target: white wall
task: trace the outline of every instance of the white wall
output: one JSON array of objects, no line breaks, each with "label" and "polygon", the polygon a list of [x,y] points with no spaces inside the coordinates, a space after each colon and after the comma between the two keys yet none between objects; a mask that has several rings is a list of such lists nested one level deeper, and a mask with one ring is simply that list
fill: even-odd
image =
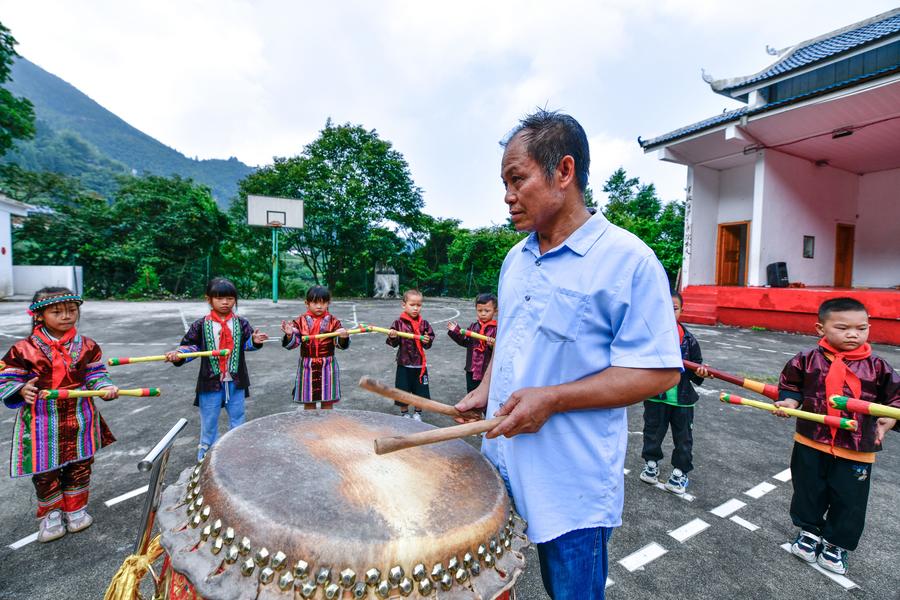
[{"label": "white wall", "polygon": [[18,265],[12,268],[15,294],[18,295],[31,296],[38,290],[46,286],[66,287],[80,294],[83,293],[82,284],[82,266],[31,266]]},{"label": "white wall", "polygon": [[715,264],[719,187],[720,174],[716,170],[701,166],[688,168],[688,209],[685,216],[685,253],[682,277],[682,286],[695,285],[715,285]]},{"label": "white wall", "polygon": [[[769,263],[782,261],[786,263],[790,281],[803,283],[809,286],[833,286],[835,254],[835,232],[837,223],[856,224],[860,176],[830,167],[818,167],[807,161],[773,150],[765,150],[761,213],[753,224],[759,235],[758,259],[752,252],[748,284],[763,286],[766,282],[766,267]],[[815,236],[815,255],[813,259],[803,259],[802,252],[804,235]],[[862,232],[857,228],[857,244]]]},{"label": "white wall", "polygon": [[13,278],[12,255],[11,224],[10,213],[4,210],[0,210],[0,297],[12,296],[14,289]]},{"label": "white wall", "polygon": [[718,223],[725,223],[752,220],[754,173],[754,166],[752,162],[745,165],[721,171],[720,176],[718,216]]},{"label": "white wall", "polygon": [[889,287],[900,285],[900,169],[865,174],[860,177],[858,211],[859,215],[855,233],[855,242],[853,276],[853,285],[864,287]]}]

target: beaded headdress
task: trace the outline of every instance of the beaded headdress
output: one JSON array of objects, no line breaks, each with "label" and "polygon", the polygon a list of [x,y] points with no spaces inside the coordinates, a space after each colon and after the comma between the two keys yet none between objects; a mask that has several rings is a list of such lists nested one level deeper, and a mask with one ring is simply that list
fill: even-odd
[{"label": "beaded headdress", "polygon": [[79,305],[83,304],[83,298],[78,294],[68,293],[64,294],[49,296],[42,298],[32,303],[29,307],[29,311],[33,313],[54,304],[70,302],[74,302]]}]

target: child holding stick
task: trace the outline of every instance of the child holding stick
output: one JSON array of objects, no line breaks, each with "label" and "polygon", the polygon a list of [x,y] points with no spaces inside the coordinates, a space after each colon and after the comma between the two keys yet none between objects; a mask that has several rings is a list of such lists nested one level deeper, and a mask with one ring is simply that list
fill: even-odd
[{"label": "child holding stick", "polygon": [[[704,378],[710,376],[706,367],[701,364],[695,373],[685,369],[678,384],[674,387],[644,402],[644,420],[642,457],[646,463],[638,478],[647,483],[657,485],[659,472],[658,461],[663,458],[662,443],[670,426],[674,445],[672,460],[673,470],[665,485],[666,489],[676,494],[684,494],[689,483],[688,473],[693,469],[692,458],[692,446],[693,408],[699,397],[692,384],[701,385]],[[702,354],[697,339],[679,322],[684,300],[678,291],[671,293],[676,321],[682,358],[698,363],[702,363]]]},{"label": "child holding stick", "polygon": [[48,542],[89,527],[94,519],[86,512],[93,456],[96,451],[114,442],[114,437],[90,397],[59,399],[41,398],[40,389],[73,389],[107,390],[104,400],[116,399],[118,390],[109,378],[99,345],[91,339],[80,335],[76,328],[80,315],[81,296],[63,287],[45,287],[35,294],[29,309],[32,319],[32,335],[13,345],[3,358],[4,368],[0,375],[0,397],[9,408],[18,409],[13,434],[10,469],[11,477],[31,476],[38,502],[37,516],[40,520],[38,542]]},{"label": "child holding stick", "polygon": [[[467,348],[465,369],[466,375],[466,389],[469,393],[479,386],[483,378],[485,370],[490,363],[494,342],[469,337],[464,334],[456,322],[449,321],[447,325],[449,336],[459,345]],[[497,330],[497,323],[496,318],[498,307],[497,297],[489,292],[477,295],[475,302],[477,321],[469,326],[469,331],[495,339]]]},{"label": "child holding stick", "polygon": [[166,360],[176,366],[181,366],[195,359],[179,357],[179,353],[226,349],[230,351],[227,356],[215,357],[202,357],[197,382],[194,405],[199,407],[201,423],[197,460],[201,461],[218,436],[218,421],[222,407],[227,410],[231,430],[245,422],[245,397],[249,395],[250,381],[244,353],[258,350],[268,338],[266,334],[252,328],[247,320],[232,313],[239,299],[236,287],[229,279],[215,278],[207,282],[206,299],[211,309],[209,314],[192,323],[177,349],[166,353]]},{"label": "child holding stick", "polygon": [[[335,355],[335,346],[343,350],[348,348],[350,344],[349,334],[340,321],[328,311],[332,295],[327,287],[318,285],[310,287],[307,292],[305,301],[307,312],[289,323],[283,320],[281,325],[283,333],[282,346],[289,351],[300,346],[300,356],[293,392],[293,401],[302,404],[305,409],[323,408],[330,409],[340,400],[340,371]],[[338,333],[338,337],[316,338],[314,336],[328,333]]]},{"label": "child holding stick", "polygon": [[[806,562],[816,562],[823,568],[839,574],[847,573],[849,552],[856,549],[864,527],[872,467],[887,431],[898,426],[897,419],[860,414],[850,414],[829,406],[828,399],[833,395],[851,396],[862,400],[900,408],[900,377],[887,362],[873,354],[867,341],[869,333],[868,315],[865,306],[852,297],[828,299],[819,306],[816,330],[821,339],[814,349],[798,353],[785,366],[780,376],[777,406],[858,419],[858,431],[854,432],[804,420],[797,420],[791,462],[793,493],[790,509],[791,520],[800,530],[791,547],[791,552]],[[777,416],[787,417],[783,412],[775,412]]]},{"label": "child holding stick", "polygon": [[[409,289],[404,293],[402,303],[403,311],[398,319],[393,322],[386,341],[389,346],[398,348],[395,387],[425,398],[430,398],[426,357],[425,350],[431,347],[434,337],[432,326],[420,315],[423,304],[423,295],[418,289]],[[401,416],[409,418],[409,405],[395,400],[395,405],[400,407]],[[414,339],[398,337],[397,332],[410,333],[418,337]],[[421,409],[416,408],[412,418],[421,422]]]}]

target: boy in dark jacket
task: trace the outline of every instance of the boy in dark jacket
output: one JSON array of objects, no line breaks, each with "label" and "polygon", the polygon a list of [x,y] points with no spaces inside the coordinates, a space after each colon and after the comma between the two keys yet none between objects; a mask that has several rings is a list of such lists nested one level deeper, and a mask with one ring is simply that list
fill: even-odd
[{"label": "boy in dark jacket", "polygon": [[[688,474],[692,469],[692,438],[693,408],[699,398],[692,384],[701,385],[704,377],[710,377],[706,367],[701,365],[695,373],[685,369],[678,384],[665,392],[644,401],[644,421],[642,458],[646,461],[640,476],[641,481],[654,485],[658,483],[659,468],[658,463],[663,457],[662,443],[667,431],[671,425],[674,448],[672,456],[673,471],[664,488],[676,494],[684,494],[689,482]],[[694,336],[679,322],[683,304],[681,294],[673,291],[672,298],[678,329],[682,358],[702,364],[702,356],[699,344]]]},{"label": "boy in dark jacket", "polygon": [[[828,400],[832,395],[847,396],[900,409],[900,377],[886,361],[872,354],[868,339],[868,315],[864,305],[853,298],[836,298],[825,301],[819,308],[816,329],[821,338],[816,348],[796,354],[785,366],[780,376],[778,406],[823,414],[858,419],[858,431],[843,430],[805,420],[797,420],[791,463],[793,490],[790,512],[793,523],[801,529],[791,548],[792,553],[808,562],[816,562],[823,568],[839,574],[847,573],[848,552],[856,549],[863,530],[873,462],[888,429],[898,429],[897,419],[847,412],[830,406]],[[774,413],[785,418],[785,413]]]}]

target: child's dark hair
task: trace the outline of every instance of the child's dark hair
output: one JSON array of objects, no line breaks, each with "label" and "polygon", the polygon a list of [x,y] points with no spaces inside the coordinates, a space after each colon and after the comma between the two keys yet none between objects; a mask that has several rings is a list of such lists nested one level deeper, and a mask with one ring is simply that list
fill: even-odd
[{"label": "child's dark hair", "polygon": [[[47,286],[36,291],[32,298],[31,303],[32,305],[45,298],[54,296],[75,295],[75,293],[70,289],[66,287]],[[45,308],[32,310],[32,330],[44,321],[41,316],[45,309]]]},{"label": "child's dark hair", "polygon": [[495,309],[499,308],[498,307],[498,300],[496,295],[492,293],[482,293],[477,295],[475,302],[476,305],[492,303]]},{"label": "child's dark hair", "polygon": [[678,299],[681,306],[683,307],[684,303],[681,293],[676,290],[671,290],[671,298],[676,298]]},{"label": "child's dark hair", "polygon": [[818,321],[823,324],[828,318],[832,312],[853,311],[860,311],[869,314],[863,303],[853,298],[847,297],[839,297],[827,300],[822,303],[818,310]]},{"label": "child's dark hair", "polygon": [[307,290],[306,297],[306,302],[324,302],[329,303],[331,300],[331,295],[330,291],[326,286],[314,285]]},{"label": "child's dark hair", "polygon": [[238,296],[237,288],[233,282],[226,278],[216,277],[209,281],[206,288],[206,296],[211,298],[220,297],[233,297],[237,302]]},{"label": "child's dark hair", "polygon": [[415,288],[411,288],[406,290],[403,294],[403,301],[404,303],[408,302],[410,296],[418,296],[424,299],[424,296],[421,291]]}]

